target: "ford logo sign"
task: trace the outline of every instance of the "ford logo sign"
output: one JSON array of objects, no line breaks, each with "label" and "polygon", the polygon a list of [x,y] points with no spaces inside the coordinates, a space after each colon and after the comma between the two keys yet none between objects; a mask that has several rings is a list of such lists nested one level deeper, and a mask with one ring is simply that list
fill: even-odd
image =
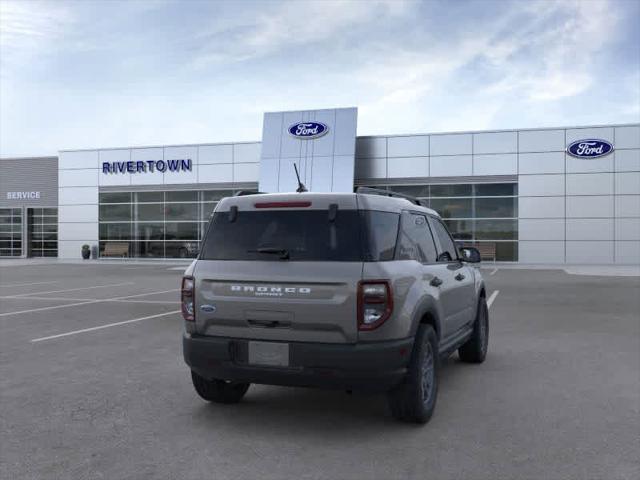
[{"label": "ford logo sign", "polygon": [[291,125],[288,130],[291,135],[298,138],[303,139],[314,139],[322,136],[326,134],[329,130],[328,126],[322,123],[318,122],[302,122]]},{"label": "ford logo sign", "polygon": [[572,143],[567,147],[567,153],[575,157],[592,159],[593,158],[598,158],[606,155],[612,152],[614,148],[612,144],[604,140],[596,139],[586,139],[584,140],[579,140]]}]

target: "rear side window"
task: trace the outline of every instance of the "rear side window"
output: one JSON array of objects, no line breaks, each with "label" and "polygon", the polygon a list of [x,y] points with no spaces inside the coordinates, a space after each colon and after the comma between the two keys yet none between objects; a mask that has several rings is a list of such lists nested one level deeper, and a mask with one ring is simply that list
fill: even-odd
[{"label": "rear side window", "polygon": [[437,237],[441,246],[439,253],[442,256],[441,261],[452,261],[457,259],[456,247],[446,228],[440,220],[431,217],[430,222],[434,233]]},{"label": "rear side window", "polygon": [[396,259],[401,260],[415,260],[422,263],[432,263],[436,261],[436,250],[434,242],[427,220],[426,216],[423,215],[404,212],[401,218],[401,224],[396,255]]},{"label": "rear side window", "polygon": [[365,225],[363,238],[364,242],[364,255],[365,261],[389,261],[394,259],[398,230],[399,214],[395,213],[378,211],[362,211],[362,218]]},{"label": "rear side window", "polygon": [[338,210],[336,217],[333,221],[329,221],[328,210],[290,210],[244,211],[240,210],[234,218],[227,212],[218,212],[213,215],[202,251],[201,258],[205,260],[247,260],[282,261],[282,255],[273,251],[286,251],[287,261],[362,261],[362,256],[359,214],[357,210]]}]

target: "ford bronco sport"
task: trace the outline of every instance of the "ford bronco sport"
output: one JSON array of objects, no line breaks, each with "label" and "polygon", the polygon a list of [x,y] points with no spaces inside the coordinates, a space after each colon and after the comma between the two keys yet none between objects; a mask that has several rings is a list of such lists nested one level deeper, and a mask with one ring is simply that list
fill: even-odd
[{"label": "ford bronco sport", "polygon": [[401,420],[424,423],[430,419],[436,403],[439,361],[457,350],[462,362],[483,363],[487,352],[489,326],[485,287],[479,270],[470,264],[481,261],[476,248],[458,248],[437,213],[423,206],[419,200],[385,191],[361,188],[355,193],[315,193],[257,194],[223,198],[214,211],[199,255],[185,273],[182,283],[182,310],[185,321],[183,349],[196,392],[208,402],[238,403],[252,383],[378,391],[387,392],[392,415]]}]

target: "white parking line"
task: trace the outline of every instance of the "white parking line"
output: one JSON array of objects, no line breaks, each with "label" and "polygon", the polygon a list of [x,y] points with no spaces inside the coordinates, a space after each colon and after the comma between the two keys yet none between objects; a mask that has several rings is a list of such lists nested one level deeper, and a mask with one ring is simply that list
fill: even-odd
[{"label": "white parking line", "polygon": [[488,274],[492,276],[493,275],[498,271],[498,268],[495,268]]},{"label": "white parking line", "polygon": [[[5,296],[1,296],[0,300],[22,300],[51,301],[68,301],[75,302],[92,301],[128,303],[138,303],[161,304],[175,304],[180,301],[177,299],[173,301],[139,300],[130,300],[115,298],[116,299],[80,298],[58,297],[35,297],[31,296],[27,297]],[[179,293],[179,290],[175,291]]]},{"label": "white parking line", "polygon": [[14,297],[26,297],[30,295],[41,295],[55,293],[60,293],[64,292],[84,290],[100,288],[114,287],[117,286],[131,285],[135,284],[132,282],[123,282],[123,283],[100,285],[88,287],[82,287],[70,289],[66,289],[53,291],[37,292],[27,293],[16,295]]},{"label": "white parking line", "polygon": [[49,281],[47,282],[40,282],[28,283],[14,284],[0,285],[0,288],[16,287],[25,286],[48,284],[58,283],[55,281]]},{"label": "white parking line", "polygon": [[52,339],[64,337],[81,333],[84,333],[126,324],[137,322],[144,320],[156,318],[164,316],[176,314],[182,312],[179,310],[168,312],[163,313],[129,320],[108,324],[64,333],[50,336],[33,339],[30,341],[34,343]]},{"label": "white parking line", "polygon": [[487,301],[487,305],[489,309],[493,303],[495,299],[498,295],[500,291],[499,290],[495,290],[490,296],[488,300]]},{"label": "white parking line", "polygon": [[[60,305],[36,308],[34,309],[0,313],[0,317],[43,311],[64,308],[84,305],[107,302],[115,300],[125,300],[125,299],[149,295],[173,292],[177,292],[177,290],[173,289],[171,290],[151,292],[108,299],[88,300],[75,303]],[[28,299],[32,297],[17,296],[13,297]]]},{"label": "white parking line", "polygon": [[32,309],[17,311],[2,313],[0,313],[0,317],[2,317],[21,314],[25,313],[29,313],[50,310],[70,307],[91,304],[101,302],[99,301],[95,301],[87,301],[69,304],[60,305],[54,306],[44,307]]}]

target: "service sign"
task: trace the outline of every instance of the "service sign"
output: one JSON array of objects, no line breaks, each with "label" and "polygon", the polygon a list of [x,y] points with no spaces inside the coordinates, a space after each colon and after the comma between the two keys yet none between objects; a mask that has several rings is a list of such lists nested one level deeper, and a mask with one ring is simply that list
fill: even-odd
[{"label": "service sign", "polygon": [[302,122],[291,125],[288,130],[289,134],[297,138],[302,139],[314,139],[322,136],[329,132],[329,128],[326,124],[318,122]]},{"label": "service sign", "polygon": [[41,198],[40,191],[16,191],[18,192],[12,191],[14,192],[7,192],[6,195],[7,200],[33,200]]},{"label": "service sign", "polygon": [[586,139],[582,140],[578,140],[570,144],[567,148],[567,153],[570,155],[578,158],[591,159],[602,157],[611,153],[614,149],[613,145],[607,141],[599,139]]}]

